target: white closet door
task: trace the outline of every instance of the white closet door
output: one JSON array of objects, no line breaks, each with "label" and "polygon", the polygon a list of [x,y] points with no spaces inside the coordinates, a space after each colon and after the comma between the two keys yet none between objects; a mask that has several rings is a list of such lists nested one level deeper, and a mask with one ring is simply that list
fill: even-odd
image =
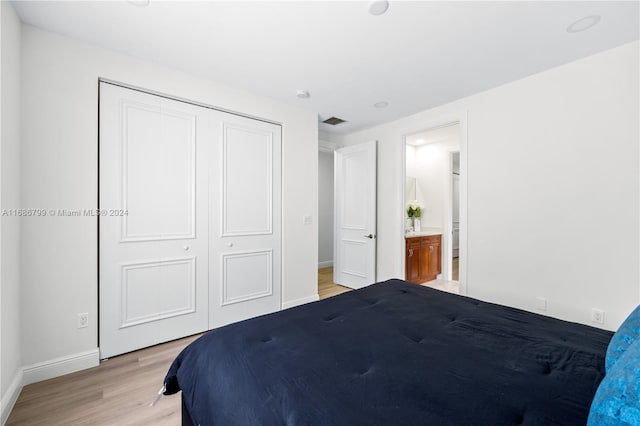
[{"label": "white closet door", "polygon": [[104,358],[204,331],[208,328],[208,186],[208,142],[214,139],[211,117],[214,112],[207,109],[106,83],[100,83],[100,209],[99,228],[100,270],[100,356]]},{"label": "white closet door", "polygon": [[100,83],[100,204],[103,214],[100,218],[100,349],[102,358],[108,357],[200,332],[236,321],[276,311],[281,307],[281,126],[213,110],[106,83]]},{"label": "white closet door", "polygon": [[221,112],[217,112],[218,137],[212,154],[210,196],[211,209],[210,244],[210,271],[211,275],[210,300],[210,328],[276,311],[281,309],[281,126]]}]

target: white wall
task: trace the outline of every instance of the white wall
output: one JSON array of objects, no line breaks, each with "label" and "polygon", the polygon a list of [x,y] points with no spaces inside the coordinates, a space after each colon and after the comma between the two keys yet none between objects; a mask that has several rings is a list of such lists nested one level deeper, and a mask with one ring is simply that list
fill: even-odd
[{"label": "white wall", "polygon": [[[317,225],[318,133],[316,113],[248,93],[28,26],[23,26],[22,87],[22,169],[23,207],[76,209],[95,208],[97,204],[98,124],[98,77],[104,78],[279,122],[283,124],[283,254],[282,287],[283,306],[290,306],[317,298]],[[22,280],[23,364],[39,367],[60,357],[65,359],[97,348],[97,221],[89,217],[45,217],[24,219],[22,237]],[[76,329],[76,314],[80,312],[89,312],[90,327],[83,329]],[[313,225],[303,225],[304,215],[313,216]]]},{"label": "white wall", "polygon": [[455,102],[341,138],[342,143],[351,144],[378,139],[378,279],[401,276],[403,256],[402,222],[403,136],[423,130],[444,116],[467,116],[468,229],[467,282],[470,296],[532,310],[534,297],[545,297],[548,303],[546,314],[588,324],[592,306],[606,310],[604,328],[615,329],[640,300],[639,247],[639,58],[640,43],[636,41]]},{"label": "white wall", "polygon": [[[21,41],[19,21],[11,3],[4,1],[0,3],[1,36],[0,59],[1,137],[0,141],[0,208],[7,211],[20,207],[20,55]],[[1,422],[5,421],[21,387],[20,296],[20,221],[18,217],[1,215],[0,282],[0,342],[0,372]]]},{"label": "white wall", "polygon": [[319,199],[318,224],[319,233],[318,242],[318,268],[333,266],[333,237],[334,231],[333,227],[334,221],[334,156],[333,152],[326,152],[320,151],[318,157],[318,195]]}]

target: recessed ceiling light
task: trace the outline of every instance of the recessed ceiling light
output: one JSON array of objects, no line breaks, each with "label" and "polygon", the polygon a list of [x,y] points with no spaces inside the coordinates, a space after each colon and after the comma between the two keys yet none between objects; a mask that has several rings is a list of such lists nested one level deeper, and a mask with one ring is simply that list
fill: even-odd
[{"label": "recessed ceiling light", "polygon": [[374,107],[377,108],[386,108],[388,106],[388,102],[384,101],[382,101],[374,104]]},{"label": "recessed ceiling light", "polygon": [[387,0],[377,0],[375,1],[370,1],[368,7],[369,13],[373,15],[379,15],[384,14],[387,10],[389,6],[389,4]]},{"label": "recessed ceiling light", "polygon": [[310,97],[310,93],[308,91],[302,90],[297,90],[296,95],[298,98],[302,99],[306,99]]},{"label": "recessed ceiling light", "polygon": [[582,18],[576,21],[567,27],[566,31],[570,33],[575,33],[584,31],[589,29],[593,27],[598,24],[601,18],[600,15],[591,15]]},{"label": "recessed ceiling light", "polygon": [[425,140],[423,139],[417,139],[415,142],[416,145],[421,145],[425,144]]}]

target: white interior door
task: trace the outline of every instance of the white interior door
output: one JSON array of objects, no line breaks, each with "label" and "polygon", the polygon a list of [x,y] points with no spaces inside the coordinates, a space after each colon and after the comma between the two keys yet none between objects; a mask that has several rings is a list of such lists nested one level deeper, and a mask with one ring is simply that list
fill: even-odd
[{"label": "white interior door", "polygon": [[217,116],[217,139],[212,153],[210,194],[211,206],[211,248],[210,267],[212,284],[210,296],[210,328],[281,310],[281,126],[230,114],[219,112]]},{"label": "white interior door", "polygon": [[204,331],[208,325],[208,213],[207,196],[208,164],[207,141],[213,139],[209,110],[184,103],[106,83],[100,83],[100,209],[99,227],[100,271],[100,351],[103,358]]},{"label": "white interior door", "polygon": [[334,282],[355,289],[364,287],[376,282],[376,197],[377,159],[376,142],[373,141],[336,150],[334,167],[335,181],[335,224],[334,247]]}]

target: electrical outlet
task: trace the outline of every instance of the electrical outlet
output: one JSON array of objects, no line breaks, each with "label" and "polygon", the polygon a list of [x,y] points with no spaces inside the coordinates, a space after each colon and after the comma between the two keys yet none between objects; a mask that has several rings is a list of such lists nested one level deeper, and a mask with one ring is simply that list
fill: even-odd
[{"label": "electrical outlet", "polygon": [[88,327],[89,323],[89,314],[87,313],[78,313],[77,316],[77,328],[79,329]]},{"label": "electrical outlet", "polygon": [[600,309],[592,308],[591,315],[591,321],[594,323],[603,324],[604,322],[604,317],[605,313],[604,311]]}]

